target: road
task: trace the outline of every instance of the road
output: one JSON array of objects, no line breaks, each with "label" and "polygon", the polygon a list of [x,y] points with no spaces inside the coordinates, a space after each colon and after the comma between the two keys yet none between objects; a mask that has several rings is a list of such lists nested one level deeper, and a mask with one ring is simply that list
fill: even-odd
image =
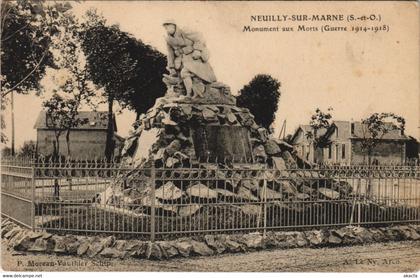
[{"label": "road", "polygon": [[307,248],[284,250],[269,250],[239,254],[226,254],[217,256],[173,259],[168,261],[156,261],[128,259],[123,260],[115,259],[91,259],[66,256],[23,254],[2,249],[2,266],[4,270],[19,271],[76,271],[134,271],[200,271],[223,272],[229,271],[252,272],[397,272],[412,273],[420,270],[420,242],[406,241],[401,242],[386,243],[349,247],[313,249]]}]

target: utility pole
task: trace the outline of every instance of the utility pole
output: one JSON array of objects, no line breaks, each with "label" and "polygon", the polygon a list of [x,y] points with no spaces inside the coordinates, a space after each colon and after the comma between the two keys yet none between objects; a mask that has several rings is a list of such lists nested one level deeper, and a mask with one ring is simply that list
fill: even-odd
[{"label": "utility pole", "polygon": [[14,91],[11,91],[11,155],[14,156],[15,156],[15,132],[14,115]]},{"label": "utility pole", "polygon": [[286,133],[286,118],[283,122],[279,135],[278,139],[279,138],[280,139],[285,139]]}]

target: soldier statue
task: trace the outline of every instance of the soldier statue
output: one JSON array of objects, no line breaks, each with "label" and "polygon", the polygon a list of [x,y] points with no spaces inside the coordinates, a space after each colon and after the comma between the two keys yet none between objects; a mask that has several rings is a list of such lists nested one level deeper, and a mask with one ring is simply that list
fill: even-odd
[{"label": "soldier statue", "polygon": [[211,66],[208,62],[209,58],[209,53],[202,36],[198,33],[179,28],[174,21],[168,20],[163,23],[164,28],[166,29],[167,35],[166,39],[168,55],[167,56],[167,67],[170,74],[164,74],[163,80],[171,91],[176,94],[185,93],[187,97],[202,97],[205,90],[205,85],[216,82],[216,78],[213,70]]}]

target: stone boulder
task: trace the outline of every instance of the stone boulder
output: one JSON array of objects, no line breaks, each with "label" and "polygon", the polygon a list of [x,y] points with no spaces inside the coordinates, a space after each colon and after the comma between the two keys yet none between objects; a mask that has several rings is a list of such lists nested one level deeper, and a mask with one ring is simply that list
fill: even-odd
[{"label": "stone boulder", "polygon": [[243,244],[239,243],[237,238],[236,240],[232,235],[230,235],[226,237],[225,241],[226,249],[230,252],[234,253],[241,252],[246,250]]},{"label": "stone boulder", "polygon": [[160,247],[162,252],[162,256],[165,258],[171,258],[175,257],[179,255],[179,253],[173,242],[167,241],[161,241],[157,242]]},{"label": "stone boulder", "polygon": [[159,244],[151,242],[147,243],[146,256],[147,259],[160,260],[162,259],[162,250],[159,245]]},{"label": "stone boulder", "polygon": [[254,196],[250,190],[242,186],[241,185],[238,189],[237,195],[242,199],[250,201],[258,201],[258,199],[255,195]]},{"label": "stone boulder", "polygon": [[420,235],[418,234],[416,230],[409,226],[399,226],[398,228],[403,238],[407,240],[416,240],[420,239]]},{"label": "stone boulder", "polygon": [[284,160],[280,157],[272,157],[271,160],[272,158],[274,168],[281,171],[287,170],[286,164]]},{"label": "stone boulder", "polygon": [[6,233],[5,232],[4,238],[9,239],[10,239],[17,235],[21,230],[21,228],[17,226],[15,226]]},{"label": "stone boulder", "polygon": [[340,198],[340,193],[331,189],[327,188],[319,188],[318,191],[321,195],[328,199],[336,200]]},{"label": "stone boulder", "polygon": [[207,245],[215,250],[217,254],[219,254],[223,253],[226,249],[227,248],[225,244],[226,238],[226,236],[222,235],[205,235],[204,238]]},{"label": "stone boulder", "polygon": [[211,189],[205,185],[200,183],[199,183],[189,187],[186,191],[186,192],[189,196],[194,197],[206,199],[216,199],[218,195],[218,194],[215,190]]},{"label": "stone boulder", "polygon": [[334,245],[340,245],[342,242],[342,238],[341,238],[335,234],[331,233],[328,237],[327,241],[328,241],[329,244]]},{"label": "stone boulder", "polygon": [[240,205],[240,208],[243,213],[250,215],[254,215],[259,216],[257,215],[262,215],[262,210],[263,210],[262,206],[258,205],[246,204],[242,205]]},{"label": "stone boulder", "polygon": [[66,253],[72,255],[77,254],[77,251],[81,243],[78,239],[78,238],[71,235],[67,235],[65,239]]},{"label": "stone boulder", "polygon": [[314,231],[309,231],[305,232],[305,235],[309,242],[311,246],[319,246],[323,244],[325,240],[325,236],[322,231],[316,230],[312,230]]},{"label": "stone boulder", "polygon": [[135,258],[145,258],[146,256],[146,252],[148,245],[146,242],[134,240],[128,240],[124,246],[124,251],[126,251],[127,256]]},{"label": "stone boulder", "polygon": [[261,234],[257,233],[252,233],[250,234],[246,234],[242,236],[241,241],[248,249],[261,249],[264,247],[263,242],[263,238]]},{"label": "stone boulder", "polygon": [[192,250],[193,253],[196,254],[203,256],[210,256],[214,254],[214,251],[210,248],[203,242],[198,241],[194,240],[191,240]]},{"label": "stone boulder", "polygon": [[166,200],[175,200],[181,198],[183,194],[182,191],[182,190],[175,186],[173,182],[169,181],[162,186],[155,190],[155,197],[159,199]]},{"label": "stone boulder", "polygon": [[277,143],[273,140],[271,139],[267,141],[264,146],[265,150],[265,153],[268,155],[273,156],[277,155],[281,153],[281,150]]},{"label": "stone boulder", "polygon": [[259,190],[260,187],[259,186],[258,180],[252,179],[244,179],[242,180],[241,181],[241,186],[242,186],[252,191],[256,191]]},{"label": "stone boulder", "polygon": [[304,247],[308,246],[309,243],[307,237],[306,239],[305,233],[301,232],[296,232],[295,239],[296,239],[296,243],[298,247]]},{"label": "stone boulder", "polygon": [[77,255],[81,256],[86,254],[87,250],[88,250],[90,245],[90,241],[86,238],[78,240],[80,243],[76,251]]},{"label": "stone boulder", "polygon": [[175,246],[180,254],[184,257],[188,257],[190,254],[193,248],[193,247],[190,241],[184,240],[180,241],[177,241],[175,244]]},{"label": "stone boulder", "polygon": [[101,257],[110,258],[124,258],[126,254],[126,252],[118,250],[119,249],[108,247],[104,248],[99,254]]},{"label": "stone boulder", "polygon": [[276,191],[269,188],[264,189],[266,190],[262,189],[260,191],[260,199],[265,200],[263,199],[270,200],[279,200],[283,199],[283,195],[280,193]]},{"label": "stone boulder", "polygon": [[31,238],[29,237],[28,232],[29,231],[24,231],[19,236],[16,236],[17,240],[16,238],[13,243],[10,243],[10,244],[14,250],[19,251],[25,251],[29,249],[32,244]]},{"label": "stone boulder", "polygon": [[6,223],[3,227],[2,225],[1,233],[1,237],[3,238],[7,238],[4,236],[9,233],[13,228],[15,228],[14,224],[10,222]]},{"label": "stone boulder", "polygon": [[66,254],[67,250],[66,249],[66,245],[65,238],[60,236],[54,236],[52,237],[55,243],[55,245],[53,251],[54,253],[65,254]]},{"label": "stone boulder", "polygon": [[195,214],[199,212],[202,207],[202,205],[196,204],[192,204],[188,205],[178,206],[178,212],[177,210],[178,216],[183,217],[188,217]]},{"label": "stone boulder", "polygon": [[50,253],[54,249],[55,245],[53,240],[49,239],[45,239],[41,237],[39,238],[37,238],[33,244],[28,248],[28,251],[33,252],[37,252]]},{"label": "stone boulder", "polygon": [[86,255],[91,258],[95,257],[98,254],[105,248],[102,242],[94,242],[90,244],[86,252]]}]

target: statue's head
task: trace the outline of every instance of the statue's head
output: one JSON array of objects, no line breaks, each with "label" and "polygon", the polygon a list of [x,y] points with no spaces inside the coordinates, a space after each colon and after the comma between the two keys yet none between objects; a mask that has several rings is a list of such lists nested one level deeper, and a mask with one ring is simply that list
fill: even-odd
[{"label": "statue's head", "polygon": [[176,31],[176,24],[174,20],[166,20],[163,24],[163,25],[166,30],[168,34],[169,35],[173,35]]}]

